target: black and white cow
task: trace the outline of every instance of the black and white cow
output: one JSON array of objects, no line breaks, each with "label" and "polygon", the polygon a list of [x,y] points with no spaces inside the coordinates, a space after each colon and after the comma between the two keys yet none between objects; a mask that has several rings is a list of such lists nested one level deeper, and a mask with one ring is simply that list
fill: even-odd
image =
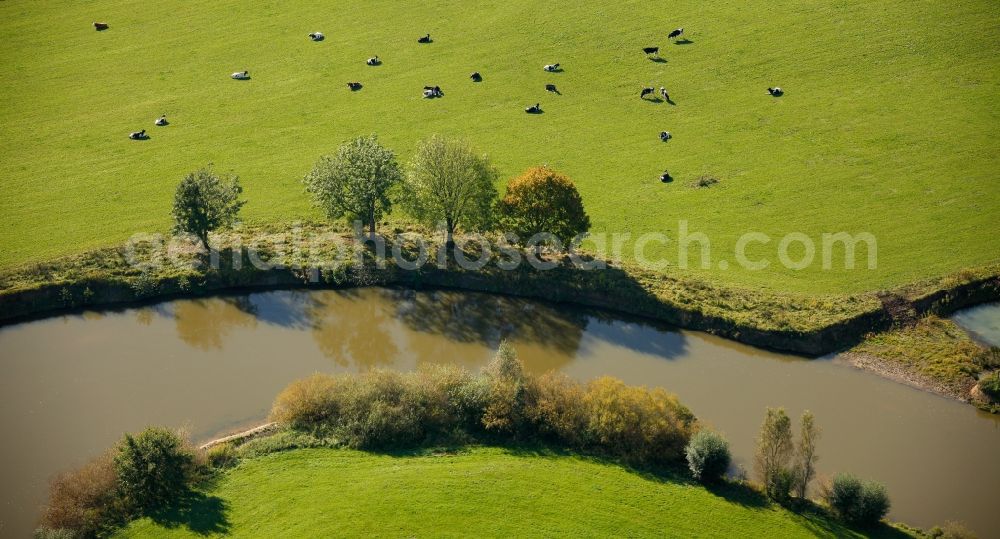
[{"label": "black and white cow", "polygon": [[325,37],[321,32],[315,32],[308,34],[312,41],[322,41],[326,38]]},{"label": "black and white cow", "polygon": [[157,126],[164,126],[168,125],[169,122],[168,122],[165,114],[159,117],[159,118],[155,120],[154,124]]},{"label": "black and white cow", "polygon": [[361,89],[363,85],[359,82],[348,82],[347,84],[348,88],[352,91],[356,91]]},{"label": "black and white cow", "polygon": [[474,82],[481,82],[482,78],[481,74],[477,71],[478,72],[474,72],[470,75],[470,79]]},{"label": "black and white cow", "polygon": [[555,72],[560,70],[560,66],[559,62],[554,64],[548,64],[544,66],[543,67],[544,71],[549,72]]},{"label": "black and white cow", "polygon": [[429,33],[424,36],[419,38],[418,39],[418,43],[424,44],[429,43],[432,41]]},{"label": "black and white cow", "polygon": [[366,60],[366,64],[370,66],[377,66],[381,64],[381,61],[377,55]]},{"label": "black and white cow", "polygon": [[645,99],[647,95],[651,95],[655,93],[655,89],[651,87],[646,87],[641,90],[640,97],[641,99]]},{"label": "black and white cow", "polygon": [[129,139],[134,140],[144,140],[148,138],[145,129],[138,132],[133,132],[129,134]]},{"label": "black and white cow", "polygon": [[780,97],[784,93],[782,89],[779,87],[769,87],[767,90],[768,94],[774,97]]},{"label": "black and white cow", "polygon": [[536,103],[535,105],[527,107],[525,110],[526,113],[531,114],[538,114],[542,112],[541,107],[540,109],[540,104]]},{"label": "black and white cow", "polygon": [[659,136],[662,142],[666,142],[672,138],[672,134],[668,131],[662,131]]},{"label": "black and white cow", "polygon": [[644,53],[648,55],[653,54],[659,54],[659,47],[646,47],[642,49]]},{"label": "black and white cow", "polygon": [[248,71],[244,71],[242,72],[235,72],[231,74],[231,78],[237,80],[249,80],[250,78],[249,73]]},{"label": "black and white cow", "polygon": [[679,28],[672,31],[668,34],[668,39],[673,39],[681,37],[684,33],[684,28]]}]

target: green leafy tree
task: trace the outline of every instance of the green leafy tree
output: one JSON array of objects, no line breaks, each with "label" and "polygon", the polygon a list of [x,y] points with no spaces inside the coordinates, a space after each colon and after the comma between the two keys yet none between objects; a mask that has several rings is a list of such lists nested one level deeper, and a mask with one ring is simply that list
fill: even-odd
[{"label": "green leafy tree", "polygon": [[583,207],[582,199],[573,183],[567,176],[546,167],[532,167],[508,184],[505,195],[498,205],[504,228],[518,235],[523,242],[538,233],[551,233],[565,245],[569,245],[572,239],[590,230],[590,220]]},{"label": "green leafy tree", "polygon": [[332,219],[346,218],[350,220],[356,219],[369,229],[370,235],[374,239],[377,220],[391,211],[392,201],[390,195],[392,188],[402,180],[402,173],[392,150],[381,145],[376,135],[355,138],[340,146],[334,155],[321,157],[303,181],[314,202]]},{"label": "green leafy tree", "polygon": [[195,474],[196,468],[194,453],[179,435],[167,429],[150,427],[136,435],[126,434],[119,444],[114,461],[118,478],[120,494],[128,505],[142,511],[155,508],[170,501],[188,490]]},{"label": "green leafy tree", "polygon": [[175,232],[187,233],[196,236],[207,250],[209,248],[208,235],[211,231],[232,225],[245,201],[238,199],[242,192],[238,178],[234,176],[222,179],[208,167],[186,175],[176,189],[172,213],[175,223]]},{"label": "green leafy tree", "polygon": [[454,231],[460,227],[477,230],[488,226],[492,209],[497,198],[497,192],[494,186],[498,174],[486,155],[477,155],[465,141],[434,135],[419,144],[410,166],[407,179],[408,195],[406,199],[407,208],[413,216],[431,226],[443,220],[446,226],[447,244],[452,245]]},{"label": "green leafy tree", "polygon": [[790,420],[783,408],[768,408],[757,442],[757,447],[755,457],[755,470],[759,479],[764,486],[766,494],[771,498],[777,501],[785,501],[788,496],[788,489],[791,485],[789,464],[794,452]]},{"label": "green leafy tree", "polygon": [[816,474],[815,466],[818,459],[816,444],[820,436],[820,431],[814,420],[813,414],[809,411],[805,411],[801,417],[799,441],[796,448],[795,479],[795,488],[797,496],[802,499],[806,498],[808,486]]}]

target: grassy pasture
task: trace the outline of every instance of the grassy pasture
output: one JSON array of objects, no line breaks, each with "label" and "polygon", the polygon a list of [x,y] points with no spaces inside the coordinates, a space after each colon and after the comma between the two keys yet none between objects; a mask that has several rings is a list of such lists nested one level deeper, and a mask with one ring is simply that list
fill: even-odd
[{"label": "grassy pasture", "polygon": [[[985,0],[919,1],[809,0],[731,2],[680,0],[667,6],[636,1],[610,2],[448,1],[407,5],[380,0],[366,3],[221,1],[196,5],[175,0],[140,4],[118,0],[80,2],[8,0],[0,4],[0,199],[0,266],[9,266],[121,242],[137,231],[167,231],[173,189],[184,173],[207,163],[242,176],[249,201],[243,215],[252,222],[317,218],[299,182],[316,158],[353,135],[376,132],[406,160],[418,139],[433,132],[464,136],[491,155],[507,178],[532,164],[547,163],[569,174],[578,184],[597,231],[675,234],[679,218],[712,239],[713,267],[688,272],[729,284],[816,293],[849,292],[882,288],[998,259],[1000,244],[996,223],[999,212],[1000,119],[1000,4]],[[871,232],[879,241],[878,270],[783,269],[774,257],[778,238],[796,230],[818,241],[822,232]],[[763,231],[776,239],[747,253],[774,261],[767,270],[750,271],[731,264],[734,243],[746,231]],[[666,86],[677,105],[639,101],[638,90],[645,85]],[[688,184],[703,173],[722,179],[715,187],[694,190]],[[677,261],[676,246],[649,245],[648,254]],[[691,44],[671,45],[665,33],[684,25]],[[443,87],[444,99],[422,100],[419,91],[426,83]],[[665,63],[651,62],[639,49],[659,44]],[[145,127],[152,133],[149,142],[128,141],[126,133]],[[778,84],[787,91],[780,100],[766,96],[765,87]],[[522,108],[541,101],[545,114],[526,116]],[[230,72],[250,69],[251,81],[230,81]],[[562,62],[564,73],[543,73],[543,63]],[[386,62],[380,67],[365,67],[364,59],[377,53]],[[173,123],[153,129],[152,121],[165,112]],[[656,180],[665,167],[677,180],[670,185]],[[305,34],[323,31],[327,40],[313,44]],[[666,128],[675,138],[664,145],[655,135]],[[436,39],[430,46],[415,43],[427,31]],[[95,33],[92,21],[107,21],[111,29]],[[350,79],[366,85],[354,94],[345,87]],[[549,95],[544,83],[555,82],[563,95]],[[476,69],[485,77],[479,85],[467,79]]]},{"label": "grassy pasture", "polygon": [[[377,537],[527,537],[550,536],[600,537],[615,536],[650,537],[860,537],[865,536],[817,515],[797,515],[762,500],[760,496],[729,486],[716,493],[686,482],[639,475],[617,466],[577,457],[512,453],[496,449],[476,449],[455,455],[437,456],[388,456],[336,449],[302,449],[248,460],[229,473],[186,510],[136,522],[117,535],[121,537],[197,537],[228,533],[242,537],[281,537],[352,536]],[[906,533],[884,526],[872,532],[872,536],[909,537]]]}]

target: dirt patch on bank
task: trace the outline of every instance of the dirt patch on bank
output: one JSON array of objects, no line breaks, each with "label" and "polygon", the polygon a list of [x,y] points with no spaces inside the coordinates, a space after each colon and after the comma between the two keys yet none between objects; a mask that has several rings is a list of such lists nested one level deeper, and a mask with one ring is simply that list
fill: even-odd
[{"label": "dirt patch on bank", "polygon": [[946,384],[933,378],[920,373],[905,364],[868,354],[853,352],[845,352],[838,357],[857,368],[869,371],[894,381],[908,385],[915,388],[927,391],[964,402],[969,402],[970,391],[974,382],[970,383],[967,387],[960,387],[954,384]]}]

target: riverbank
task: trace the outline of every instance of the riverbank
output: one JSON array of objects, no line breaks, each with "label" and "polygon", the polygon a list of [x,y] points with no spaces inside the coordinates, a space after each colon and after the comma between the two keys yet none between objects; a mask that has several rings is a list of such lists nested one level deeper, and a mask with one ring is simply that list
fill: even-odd
[{"label": "riverbank", "polygon": [[976,342],[968,333],[953,322],[933,315],[929,315],[886,332],[870,334],[863,342],[841,356],[854,366],[902,383],[965,402],[969,402],[986,411],[1000,414],[1000,406],[977,388],[978,380],[1000,367],[1000,355]]},{"label": "riverbank", "polygon": [[740,485],[727,485],[710,490],[673,474],[638,473],[614,463],[541,448],[508,448],[473,447],[451,452],[423,452],[382,454],[327,448],[289,450],[246,460],[223,475],[185,514],[158,519],[145,518],[129,525],[117,537],[196,537],[214,531],[248,537],[303,536],[435,536],[472,535],[490,537],[557,535],[590,536],[628,535],[657,537],[668,530],[675,535],[813,537],[818,534],[841,537],[919,537],[915,533],[883,524],[871,532],[856,531],[819,512],[794,513],[764,500],[760,494]]},{"label": "riverbank", "polygon": [[[603,309],[662,321],[683,328],[703,331],[762,348],[815,356],[841,351],[861,342],[868,334],[887,330],[926,314],[946,315],[967,306],[1000,299],[1000,264],[964,270],[956,274],[911,284],[894,290],[852,295],[803,295],[718,286],[705,282],[606,261],[606,270],[581,270],[568,256],[548,254],[541,257],[552,269],[539,270],[526,263],[508,271],[498,268],[499,253],[492,253],[481,270],[462,269],[450,259],[447,264],[436,264],[434,258],[417,270],[404,270],[392,264],[378,268],[372,252],[351,235],[320,224],[295,226],[296,237],[323,237],[325,242],[288,252],[270,245],[252,253],[266,264],[262,269],[246,247],[288,232],[284,227],[247,227],[228,237],[215,254],[218,266],[205,268],[195,248],[172,252],[172,262],[164,263],[160,252],[122,246],[0,272],[0,325],[62,312],[152,302],[180,297],[203,296],[230,290],[294,288],[344,288],[376,285],[421,288],[447,288],[495,293]],[[386,241],[386,250],[413,259],[416,255],[413,241]],[[313,271],[305,270],[342,255],[345,245],[356,256],[337,266]],[[432,253],[443,247],[432,238],[423,238]],[[477,245],[466,247],[466,258],[477,260]]]}]

